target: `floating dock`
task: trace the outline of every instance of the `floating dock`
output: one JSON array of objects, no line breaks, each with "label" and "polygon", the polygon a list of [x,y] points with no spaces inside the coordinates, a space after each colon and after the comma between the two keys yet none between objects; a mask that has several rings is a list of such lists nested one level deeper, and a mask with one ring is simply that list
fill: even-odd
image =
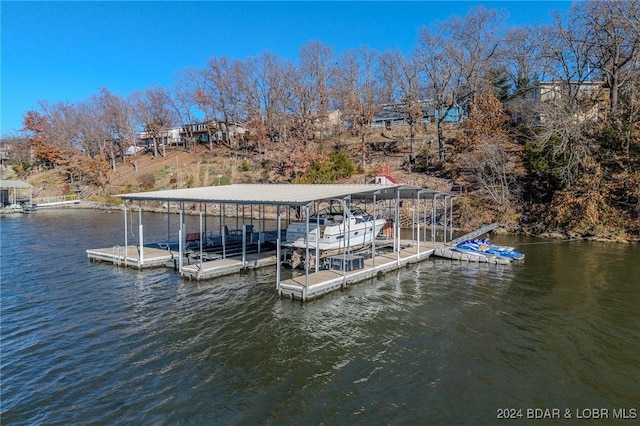
[{"label": "floating dock", "polygon": [[497,228],[498,224],[496,223],[492,223],[458,238],[450,241],[441,247],[434,250],[434,256],[454,260],[473,262],[499,264],[507,264],[511,263],[511,260],[492,256],[488,256],[478,253],[465,253],[455,250],[456,245],[462,242],[467,241],[488,233]]},{"label": "floating dock", "polygon": [[244,270],[261,268],[262,267],[277,265],[277,257],[275,251],[270,252],[247,254],[244,259],[240,256],[221,258],[191,264],[182,266],[181,276],[193,280],[202,280],[211,279],[223,276],[235,274]]},{"label": "floating dock", "polygon": [[511,263],[513,260],[492,256],[486,256],[481,254],[469,253],[465,253],[457,251],[450,247],[443,247],[435,249],[434,253],[435,256],[453,260],[458,260],[462,261],[483,263],[500,264],[506,265]]},{"label": "floating dock", "polygon": [[[351,284],[375,278],[379,274],[421,261],[437,253],[447,253],[447,246],[457,243],[453,238],[453,201],[457,196],[424,188],[400,184],[308,185],[280,184],[236,184],[232,185],[125,194],[119,195],[124,201],[124,245],[86,251],[88,259],[136,268],[171,267],[179,272],[182,277],[192,280],[206,280],[266,266],[276,266],[276,290],[280,296],[305,301],[314,299]],[[282,221],[284,212],[289,223],[294,213],[297,220],[306,209],[306,228],[310,229],[309,211],[311,207],[327,200],[340,202],[345,210],[346,203],[360,203],[373,210],[373,218],[383,209],[390,224],[388,239],[356,253],[345,245],[338,254],[326,257],[320,256],[322,264],[308,266],[301,276],[282,278],[283,232]],[[144,227],[142,223],[142,202],[166,203],[168,216],[170,203],[178,204],[180,217],[177,240],[168,233],[166,241],[177,241],[177,247],[167,243],[164,248],[154,248],[144,244]],[[186,250],[192,243],[209,242],[206,225],[207,205],[219,206],[219,213],[221,235],[215,239],[215,246],[222,244],[222,250],[202,250]],[[402,200],[411,200],[409,211],[412,216],[412,241],[400,240],[400,228]],[[243,227],[227,233],[224,222],[226,206],[230,204],[238,210],[242,205]],[[264,219],[266,205],[275,213],[277,226],[276,231],[264,229],[264,222],[255,230],[253,220],[254,207],[258,209],[258,217]],[[185,204],[199,207],[200,223],[198,232],[188,231],[184,222]],[[133,204],[130,209],[126,204],[139,202],[137,245],[128,244],[128,216],[133,220]],[[461,238],[468,239],[490,231],[496,226],[491,225]],[[319,252],[307,241],[306,257],[310,259]],[[236,236],[236,250],[224,245],[228,236]],[[443,226],[442,242],[436,242],[436,230],[440,220]],[[244,222],[244,207],[251,207],[251,224]],[[421,229],[431,229],[431,241],[425,235],[420,240]],[[253,243],[257,240],[257,253],[248,247]],[[440,205],[445,207],[439,212]]]},{"label": "floating dock", "polygon": [[400,251],[378,254],[374,257],[364,260],[364,268],[348,271],[344,270],[324,269],[279,282],[278,288],[279,296],[304,301],[308,301],[320,297],[337,290],[344,288],[348,285],[376,278],[378,274],[401,268],[407,264],[419,262],[431,256],[435,250],[429,243],[421,244],[419,248],[411,243],[403,243]]},{"label": "floating dock", "polygon": [[107,248],[86,250],[88,258],[92,261],[97,261],[113,263],[114,265],[142,269],[151,268],[164,267],[171,261],[177,257],[177,253],[166,250],[147,247],[143,247],[141,252],[138,246],[132,245],[126,246],[115,246]]}]

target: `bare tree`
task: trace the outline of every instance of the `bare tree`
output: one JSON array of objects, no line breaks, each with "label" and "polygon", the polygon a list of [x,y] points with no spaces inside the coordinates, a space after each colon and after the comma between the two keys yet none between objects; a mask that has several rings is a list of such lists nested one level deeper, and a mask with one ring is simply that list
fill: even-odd
[{"label": "bare tree", "polygon": [[462,134],[456,147],[458,152],[457,164],[464,172],[461,178],[469,188],[477,190],[478,196],[501,213],[506,213],[513,208],[520,192],[519,178],[524,172],[521,162],[521,148],[509,138],[507,127],[509,118],[505,112],[501,103],[490,90],[476,97],[468,119],[462,125]]},{"label": "bare tree", "polygon": [[335,71],[333,52],[332,48],[316,41],[317,42],[309,42],[301,47],[300,52],[300,70],[302,71],[304,78],[308,80],[315,92],[315,104],[314,108],[317,121],[326,119],[330,102],[329,97],[331,78]]},{"label": "bare tree", "polygon": [[331,63],[333,55],[332,50],[318,42],[311,42],[300,48],[300,66],[288,65],[285,76],[289,93],[287,106],[288,112],[294,116],[293,128],[304,147],[312,136],[318,122],[326,118],[329,101],[328,90],[330,77],[333,72],[333,67]]},{"label": "bare tree", "polygon": [[591,82],[596,75],[593,65],[595,50],[587,41],[593,37],[593,29],[584,26],[581,16],[574,9],[565,22],[558,13],[555,17],[555,23],[539,30],[539,40],[550,79],[538,86],[537,121],[533,122],[532,134],[535,149],[545,158],[546,164],[554,165],[549,169],[555,181],[561,186],[576,182],[580,175],[582,166],[586,163],[592,152],[592,141],[588,134],[594,123],[592,114],[601,90],[601,85]]},{"label": "bare tree", "polygon": [[537,82],[544,79],[544,68],[541,62],[541,47],[537,39],[537,29],[530,27],[517,27],[508,31],[505,38],[505,47],[502,52],[503,52],[501,67],[505,72],[514,88],[513,93],[516,96],[524,96],[529,93]]},{"label": "bare tree", "polygon": [[333,96],[345,119],[350,123],[351,133],[361,139],[362,168],[366,167],[366,137],[369,131],[373,118],[374,110],[376,106],[376,100],[375,96],[377,83],[375,79],[375,61],[377,53],[371,49],[366,47],[344,52],[340,57],[333,79]]},{"label": "bare tree", "polygon": [[282,96],[285,92],[282,60],[272,53],[266,52],[256,58],[252,58],[244,62],[242,96],[247,117],[258,147],[258,152],[263,153],[262,145],[267,142],[273,144],[279,141],[282,134],[284,111],[284,105]]},{"label": "bare tree", "polygon": [[[637,18],[640,10],[640,2],[636,0],[620,1],[613,0],[593,1],[576,4],[573,11],[576,15],[576,21],[589,30],[586,32],[585,49],[593,50],[592,65],[600,70],[609,90],[610,112],[615,113],[618,106],[620,88],[624,86],[629,75],[624,72],[640,56],[640,32]],[[635,22],[629,17],[636,16]]]},{"label": "bare tree", "polygon": [[124,159],[124,152],[127,146],[132,143],[135,137],[135,126],[133,116],[132,106],[125,98],[111,92],[106,88],[102,88],[97,96],[95,96],[89,101],[94,105],[97,110],[96,122],[94,124],[98,129],[102,129],[105,133],[104,138],[107,149],[101,151],[106,154],[110,161],[112,169],[116,171],[116,159]]},{"label": "bare tree", "polygon": [[88,100],[78,103],[78,112],[77,129],[80,135],[80,139],[81,149],[84,155],[89,158],[99,154],[104,155],[109,155],[112,162],[115,162],[115,157],[114,142],[110,137],[106,123],[102,118],[97,95]]},{"label": "bare tree", "polygon": [[476,7],[469,12],[464,19],[455,16],[433,28],[423,28],[420,34],[417,51],[417,57],[427,82],[436,110],[436,120],[438,131],[438,154],[441,162],[444,158],[444,139],[442,129],[442,124],[450,110],[458,106],[464,107],[473,101],[473,97],[492,83],[488,75],[490,70],[495,67],[500,55],[502,17],[494,10],[489,10],[482,7]]},{"label": "bare tree", "polygon": [[[153,154],[156,158],[159,152],[158,147],[158,141],[164,132],[168,130],[174,125],[176,121],[174,111],[170,106],[170,97],[168,91],[161,87],[152,87],[142,91],[134,92],[131,96],[131,100],[134,116],[143,129],[153,139]],[[164,143],[163,145],[163,157],[164,155]]]},{"label": "bare tree", "polygon": [[178,74],[178,78],[174,86],[173,92],[170,98],[170,104],[179,119],[181,126],[181,133],[183,133],[186,140],[187,149],[191,152],[195,144],[194,125],[197,121],[197,111],[196,94],[199,74],[197,69],[188,68]]},{"label": "bare tree", "polygon": [[196,90],[196,102],[205,114],[207,122],[213,131],[213,122],[221,123],[222,142],[231,147],[231,141],[229,132],[232,122],[246,118],[246,114],[243,108],[245,104],[240,96],[243,92],[243,64],[239,61],[231,61],[226,57],[213,57],[208,62],[206,68],[201,71],[201,84]]},{"label": "bare tree", "polygon": [[254,127],[260,129],[258,133],[263,133],[268,141],[273,144],[280,142],[286,142],[288,133],[286,127],[285,121],[287,113],[287,106],[290,95],[287,89],[285,74],[290,65],[271,52],[266,52],[245,62],[245,85],[243,89],[245,93],[243,98],[247,104],[245,108],[253,118]]}]

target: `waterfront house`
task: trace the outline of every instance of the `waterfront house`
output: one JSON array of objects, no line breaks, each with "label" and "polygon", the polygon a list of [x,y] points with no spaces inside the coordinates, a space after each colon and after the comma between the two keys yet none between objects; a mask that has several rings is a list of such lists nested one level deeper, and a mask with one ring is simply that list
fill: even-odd
[{"label": "waterfront house", "polygon": [[504,103],[514,122],[519,122],[525,119],[532,119],[542,123],[549,119],[549,114],[562,105],[571,105],[574,115],[574,119],[579,122],[587,120],[598,120],[605,116],[609,101],[609,92],[604,86],[604,81],[584,81],[580,82],[574,81],[570,82],[556,80],[552,81],[541,82],[532,87],[513,96]]},{"label": "waterfront house", "polygon": [[[408,125],[407,118],[408,120],[407,106],[403,103],[398,103],[394,104],[385,104],[381,106],[373,120],[374,127],[383,127],[389,130],[394,126],[401,126]],[[444,108],[436,109],[433,100],[421,100],[419,102],[422,112],[421,123],[428,123],[432,121],[436,121],[441,117],[443,122],[459,122],[463,120],[466,114],[464,108],[457,106],[452,107],[448,109]]]}]

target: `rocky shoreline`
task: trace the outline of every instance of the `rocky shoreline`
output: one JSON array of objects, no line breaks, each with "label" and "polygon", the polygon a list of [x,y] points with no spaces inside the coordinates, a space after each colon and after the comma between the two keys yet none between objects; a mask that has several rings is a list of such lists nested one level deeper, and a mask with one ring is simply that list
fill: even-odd
[{"label": "rocky shoreline", "polygon": [[[535,238],[550,240],[582,240],[598,242],[636,244],[640,243],[640,237],[636,238],[630,238],[624,233],[609,233],[601,235],[591,235],[568,234],[558,231],[548,231],[541,233],[534,233],[521,227],[501,226],[491,232],[503,235],[523,235]],[[51,207],[47,209],[66,209],[70,208],[77,209],[94,209],[103,210],[111,213],[115,211],[121,212],[123,208],[121,204],[117,204],[98,202],[83,201],[76,204],[58,207]],[[161,207],[145,205],[140,205],[142,211],[156,213],[167,213],[166,207]],[[195,209],[185,209],[184,214],[194,216],[199,214],[199,211]],[[266,212],[264,218],[272,221],[276,219],[275,212],[271,213]],[[224,217],[235,218],[235,211],[227,211],[232,209],[226,209]],[[172,207],[170,211],[171,214],[179,214],[179,208]],[[466,230],[455,226],[454,230],[462,232]],[[217,216],[214,212],[208,211],[207,216]],[[254,219],[259,219],[256,213],[254,211]]]}]

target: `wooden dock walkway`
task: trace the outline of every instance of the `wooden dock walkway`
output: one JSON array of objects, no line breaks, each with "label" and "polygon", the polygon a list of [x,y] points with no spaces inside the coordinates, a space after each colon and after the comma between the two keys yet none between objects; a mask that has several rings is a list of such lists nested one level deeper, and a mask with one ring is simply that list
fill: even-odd
[{"label": "wooden dock walkway", "polygon": [[[450,242],[416,241],[399,240],[400,251],[377,251],[375,256],[367,259],[362,258],[358,261],[360,269],[347,270],[337,269],[322,269],[314,273],[312,268],[308,274],[283,280],[277,279],[277,288],[280,296],[297,300],[308,301],[355,283],[375,278],[381,273],[398,269],[406,265],[424,260],[433,255],[437,255],[457,260],[479,261],[471,256],[447,256],[452,244],[490,232],[497,226],[493,223]],[[181,276],[192,280],[206,280],[237,273],[243,270],[278,265],[277,250],[271,250],[258,253],[245,253],[244,257],[240,255],[223,257],[218,253],[202,253],[203,261],[193,257],[197,252],[187,251],[182,263]],[[177,268],[180,263],[179,253],[169,250],[144,246],[141,253],[138,245],[128,245],[86,250],[89,260],[111,263],[115,265],[136,268],[172,267]],[[333,257],[341,260],[339,255]]]},{"label": "wooden dock walkway", "polygon": [[197,261],[187,265],[183,265],[182,269],[181,276],[186,278],[198,280],[203,280],[215,278],[236,273],[246,269],[254,269],[266,266],[277,265],[277,259],[275,251],[247,254],[243,263],[242,256],[236,256],[206,261],[201,262]]},{"label": "wooden dock walkway", "polygon": [[[278,285],[280,296],[303,301],[311,300],[352,284],[374,278],[380,273],[396,269],[408,264],[418,262],[427,258],[432,255],[435,249],[432,242],[421,242],[419,253],[417,245],[401,245],[402,249],[398,252],[382,253],[364,261],[364,268],[350,271],[332,270],[322,270],[282,281]],[[437,248],[443,243],[436,243]]]},{"label": "wooden dock walkway", "polygon": [[165,267],[167,263],[173,259],[177,258],[178,254],[167,250],[148,247],[143,247],[142,257],[140,254],[139,247],[135,245],[130,245],[126,247],[122,246],[116,246],[98,249],[90,249],[86,250],[89,260],[112,263],[115,265],[142,269],[147,268]]}]

